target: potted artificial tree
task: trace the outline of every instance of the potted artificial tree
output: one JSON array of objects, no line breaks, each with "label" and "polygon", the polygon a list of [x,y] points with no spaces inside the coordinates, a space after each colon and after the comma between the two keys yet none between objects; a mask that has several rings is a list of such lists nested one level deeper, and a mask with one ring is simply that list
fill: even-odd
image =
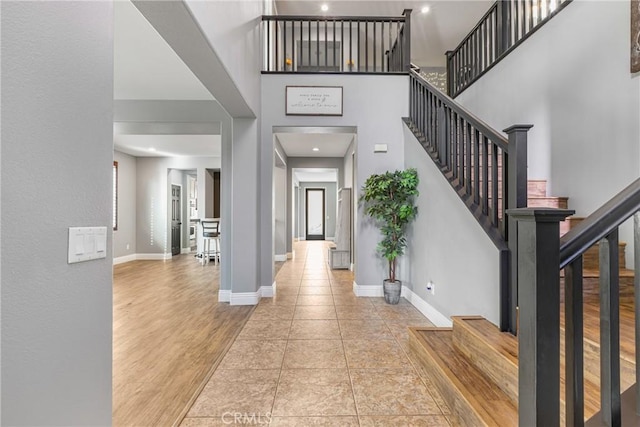
[{"label": "potted artificial tree", "polygon": [[383,238],[377,249],[388,262],[388,272],[389,276],[383,283],[385,301],[390,304],[397,304],[400,298],[401,290],[401,281],[396,279],[397,256],[403,255],[407,243],[405,235],[407,226],[415,217],[417,213],[417,207],[415,203],[415,198],[418,194],[418,175],[415,169],[404,170],[371,175],[365,182],[359,202],[364,204],[366,214],[374,219],[379,227]]}]

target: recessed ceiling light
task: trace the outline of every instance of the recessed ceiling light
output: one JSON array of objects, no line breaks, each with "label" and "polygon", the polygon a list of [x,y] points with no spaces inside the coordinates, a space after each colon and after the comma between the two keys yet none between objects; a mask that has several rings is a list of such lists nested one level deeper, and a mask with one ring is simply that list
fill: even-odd
[{"label": "recessed ceiling light", "polygon": [[156,148],[152,147],[151,146],[148,150],[148,151],[153,152],[157,151],[156,150]]},{"label": "recessed ceiling light", "polygon": [[322,4],[321,6],[321,10],[324,12],[328,11],[329,8],[327,4]]},{"label": "recessed ceiling light", "polygon": [[421,8],[421,13],[423,14],[427,14],[430,10],[429,6],[425,6]]},{"label": "recessed ceiling light", "polygon": [[312,151],[317,152],[319,151],[319,148],[318,147],[314,147],[313,149],[312,147]]}]

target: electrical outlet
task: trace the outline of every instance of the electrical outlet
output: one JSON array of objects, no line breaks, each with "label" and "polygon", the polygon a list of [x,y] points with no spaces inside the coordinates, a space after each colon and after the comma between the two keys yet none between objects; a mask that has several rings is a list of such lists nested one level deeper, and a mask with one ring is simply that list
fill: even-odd
[{"label": "electrical outlet", "polygon": [[129,250],[130,249],[130,245],[128,244],[126,244],[126,249]]},{"label": "electrical outlet", "polygon": [[433,295],[435,295],[435,284],[431,281],[430,280],[427,284],[426,289]]}]

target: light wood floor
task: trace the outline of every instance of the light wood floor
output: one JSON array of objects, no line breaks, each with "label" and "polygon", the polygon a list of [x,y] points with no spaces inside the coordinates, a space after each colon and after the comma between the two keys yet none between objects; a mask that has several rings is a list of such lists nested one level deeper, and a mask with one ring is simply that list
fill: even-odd
[{"label": "light wood floor", "polygon": [[192,255],[180,255],[169,261],[136,261],[114,266],[113,303],[113,426],[170,426],[177,420],[212,368],[242,328],[253,310],[252,306],[232,306],[218,302],[219,267],[211,263],[202,267]]}]

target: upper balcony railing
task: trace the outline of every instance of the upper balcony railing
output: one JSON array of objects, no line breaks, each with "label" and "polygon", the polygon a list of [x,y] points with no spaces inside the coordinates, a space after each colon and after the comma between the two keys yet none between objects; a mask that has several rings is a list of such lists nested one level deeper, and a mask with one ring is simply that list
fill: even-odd
[{"label": "upper balcony railing", "polygon": [[478,23],[455,49],[446,53],[447,57],[447,89],[449,96],[455,97],[483,75],[504,57],[566,6],[572,0],[497,0]]},{"label": "upper balcony railing", "polygon": [[379,74],[408,73],[410,68],[410,9],[406,9],[401,17],[363,17],[289,16],[275,15],[262,17],[263,25],[264,48],[263,73],[358,73]]}]

